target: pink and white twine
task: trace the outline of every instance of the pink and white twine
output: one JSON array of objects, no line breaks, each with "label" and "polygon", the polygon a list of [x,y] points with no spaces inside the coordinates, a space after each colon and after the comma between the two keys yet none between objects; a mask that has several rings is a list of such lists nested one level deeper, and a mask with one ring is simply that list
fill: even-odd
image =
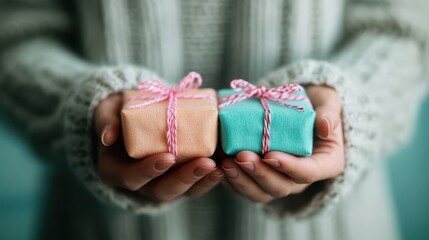
[{"label": "pink and white twine", "polygon": [[144,100],[144,102],[132,105],[127,108],[132,109],[136,109],[164,101],[168,101],[167,114],[167,123],[166,136],[168,148],[168,151],[177,158],[178,154],[177,143],[177,99],[216,99],[212,96],[207,94],[186,94],[187,91],[194,89],[198,89],[203,83],[201,75],[195,72],[190,72],[187,76],[182,79],[178,87],[170,87],[158,80],[149,80],[143,81],[138,84],[138,90],[143,92],[154,93],[154,96],[134,96],[127,99],[127,101]]},{"label": "pink and white twine", "polygon": [[221,104],[219,105],[219,109],[252,98],[259,98],[264,111],[264,123],[262,141],[262,155],[270,151],[270,142],[271,138],[270,134],[271,120],[271,111],[267,101],[274,102],[283,106],[303,112],[304,108],[299,106],[290,104],[284,101],[305,101],[309,103],[308,97],[293,94],[304,90],[299,84],[287,84],[274,88],[267,88],[263,86],[258,87],[242,79],[240,79],[231,81],[231,89],[241,92],[233,95],[227,96],[221,98]]}]

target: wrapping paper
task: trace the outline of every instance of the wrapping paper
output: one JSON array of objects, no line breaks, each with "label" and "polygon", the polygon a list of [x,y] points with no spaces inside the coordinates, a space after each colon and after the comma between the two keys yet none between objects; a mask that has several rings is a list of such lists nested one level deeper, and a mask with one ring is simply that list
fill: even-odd
[{"label": "wrapping paper", "polygon": [[[240,102],[221,108],[219,112],[221,141],[224,152],[229,155],[235,155],[239,152],[245,150],[249,150],[261,155],[263,129],[264,125],[264,110],[258,98],[251,98]],[[300,156],[309,156],[312,154],[313,142],[313,132],[315,117],[315,113],[311,105],[304,101],[287,101],[285,102],[303,107],[304,111],[299,111],[268,101],[269,106],[271,110],[271,132],[270,151],[281,151]],[[219,98],[231,95],[238,93],[231,89],[219,90]],[[305,92],[300,92],[295,95],[306,96]]]},{"label": "wrapping paper", "polygon": [[[210,157],[214,153],[217,144],[218,126],[218,114],[216,96],[216,92],[212,89],[196,89],[187,91],[186,94],[207,94],[213,96],[215,99],[177,99],[177,144],[178,152],[177,161],[184,161],[200,157]],[[136,109],[128,109],[129,106],[142,102],[141,100],[132,100],[124,104],[121,114],[124,142],[127,153],[132,157],[138,159],[159,153],[164,153],[168,152],[168,147],[166,138],[167,120],[167,108],[168,102],[164,101],[146,106]],[[155,94],[134,90],[124,92],[124,100],[132,96],[154,96]]]}]

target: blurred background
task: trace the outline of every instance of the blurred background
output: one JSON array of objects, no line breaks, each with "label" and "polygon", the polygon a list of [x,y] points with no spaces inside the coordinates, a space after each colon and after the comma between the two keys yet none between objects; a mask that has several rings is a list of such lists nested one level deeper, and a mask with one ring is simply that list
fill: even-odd
[{"label": "blurred background", "polygon": [[[2,164],[0,170],[0,240],[32,240],[37,234],[44,198],[46,176],[49,171],[49,167],[42,164],[26,140],[23,134],[9,117],[0,112],[0,160]],[[429,96],[422,106],[412,141],[386,162],[391,182],[391,187],[398,216],[403,239],[423,240],[429,239],[429,187],[425,185],[429,182]]]}]

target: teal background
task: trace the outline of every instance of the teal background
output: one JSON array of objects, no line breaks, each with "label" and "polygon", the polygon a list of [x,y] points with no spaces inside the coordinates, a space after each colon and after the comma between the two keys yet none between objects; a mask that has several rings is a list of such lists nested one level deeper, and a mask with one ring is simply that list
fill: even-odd
[{"label": "teal background", "polygon": [[20,240],[35,239],[39,226],[44,193],[44,178],[48,168],[35,154],[29,143],[25,138],[23,132],[19,130],[12,120],[0,112],[0,210],[0,239],[5,240]]},{"label": "teal background", "polygon": [[[32,150],[22,133],[10,119],[0,113],[0,236],[1,240],[24,240],[33,239],[37,234],[38,225],[41,221],[41,207],[43,203],[44,179],[48,167],[41,163]],[[429,97],[423,105],[417,125],[415,134],[411,142],[387,161],[392,190],[402,233],[403,239],[418,240],[429,239],[429,187],[425,184],[429,184]]]},{"label": "teal background", "polygon": [[[236,155],[239,151],[248,150],[261,154],[264,122],[264,111],[259,99],[255,98],[251,98],[225,107],[219,110],[220,127],[222,147],[225,153],[229,155]],[[313,145],[313,132],[315,116],[315,112],[308,103],[301,101],[286,101],[287,103],[305,108],[303,112],[268,101],[271,112],[270,150],[287,152],[295,155],[306,156],[311,156]],[[227,96],[240,93],[231,89],[223,89],[218,92],[219,97]],[[305,92],[297,92],[295,95],[306,96]]]},{"label": "teal background", "polygon": [[425,240],[429,239],[429,186],[427,185],[429,182],[429,97],[427,97],[421,109],[414,135],[411,141],[406,147],[390,158],[387,164],[391,186],[399,218],[403,239],[408,240]]}]

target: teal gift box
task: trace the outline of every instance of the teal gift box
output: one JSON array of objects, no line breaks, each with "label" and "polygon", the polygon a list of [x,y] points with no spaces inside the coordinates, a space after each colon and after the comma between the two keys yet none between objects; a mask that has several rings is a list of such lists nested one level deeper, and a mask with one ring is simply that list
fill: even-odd
[{"label": "teal gift box", "polygon": [[[313,147],[313,133],[315,118],[316,115],[310,103],[306,101],[283,101],[289,104],[303,107],[303,111],[299,111],[268,100],[268,104],[271,110],[270,151],[280,151],[299,156],[311,156]],[[264,111],[259,98],[250,98],[243,101],[222,107],[219,111],[221,141],[224,152],[229,155],[235,155],[241,151],[248,150],[260,154],[262,153],[262,144],[264,121]],[[218,92],[219,98],[236,94],[240,92],[230,89],[223,89]],[[306,96],[305,90],[293,94],[300,96]]]}]

